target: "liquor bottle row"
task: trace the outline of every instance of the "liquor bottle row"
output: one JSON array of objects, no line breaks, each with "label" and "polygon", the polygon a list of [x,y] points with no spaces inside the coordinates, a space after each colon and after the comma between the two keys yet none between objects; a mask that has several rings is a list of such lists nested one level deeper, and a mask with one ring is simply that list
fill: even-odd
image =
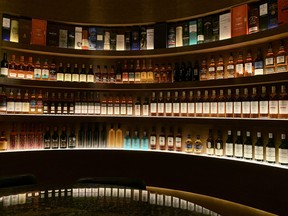
[{"label": "liquor bottle row", "polygon": [[266,86],[248,88],[224,89],[214,90],[196,90],[182,91],[180,96],[178,91],[153,92],[150,98],[147,96],[142,97],[135,96],[135,99],[131,96],[108,95],[98,92],[77,92],[74,98],[74,93],[64,93],[58,92],[56,97],[55,92],[45,92],[43,97],[42,90],[29,92],[27,89],[23,95],[20,88],[16,92],[12,88],[8,93],[3,87],[0,93],[0,113],[17,114],[54,114],[99,115],[148,116],[172,116],[195,117],[225,117],[248,118],[288,118],[288,99],[285,84],[278,86],[271,86],[268,93]]},{"label": "liquor bottle row", "polygon": [[199,134],[193,139],[190,132],[183,138],[182,128],[166,127],[157,128],[153,126],[151,130],[127,129],[125,131],[119,123],[116,130],[113,123],[109,128],[105,124],[97,124],[80,125],[79,129],[76,134],[74,126],[68,131],[64,125],[59,132],[59,127],[55,126],[52,132],[50,127],[47,126],[45,132],[42,129],[42,125],[27,124],[23,123],[19,132],[15,124],[13,124],[10,134],[9,144],[4,131],[2,131],[2,135],[0,139],[0,146],[1,150],[34,149],[43,149],[87,148],[115,148],[153,150],[184,151],[188,153],[203,154],[241,158],[249,160],[264,161],[271,163],[278,162],[283,165],[288,165],[288,143],[286,138],[286,134],[281,134],[281,140],[277,138],[276,142],[272,132],[268,134],[268,140],[263,140],[261,132],[257,132],[257,138],[254,144],[250,131],[246,131],[245,136],[245,140],[241,130],[237,131],[235,140],[231,130],[228,130],[226,143],[223,139],[222,131],[218,129],[217,138],[214,137],[211,128],[209,131],[208,138],[205,145]]}]

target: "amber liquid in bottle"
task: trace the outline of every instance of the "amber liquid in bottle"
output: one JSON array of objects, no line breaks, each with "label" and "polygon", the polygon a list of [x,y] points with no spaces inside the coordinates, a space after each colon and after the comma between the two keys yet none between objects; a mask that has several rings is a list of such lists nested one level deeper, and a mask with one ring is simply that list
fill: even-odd
[{"label": "amber liquid in bottle", "polygon": [[287,72],[287,52],[285,50],[284,46],[284,42],[285,41],[281,40],[280,47],[278,52],[276,56],[276,65],[277,73],[282,72]]},{"label": "amber liquid in bottle", "polygon": [[235,76],[235,67],[233,55],[231,52],[230,54],[227,65],[226,69],[227,73],[226,77],[229,78],[234,78]]},{"label": "amber liquid in bottle", "polygon": [[24,79],[26,79],[26,71],[27,67],[25,63],[24,62],[24,56],[20,56],[20,61],[18,65],[18,67],[17,78]]},{"label": "amber liquid in bottle", "polygon": [[196,112],[196,117],[202,117],[203,111],[203,104],[201,96],[201,92],[199,89],[197,92],[196,100],[196,104],[195,106],[196,110],[195,114]]},{"label": "amber liquid in bottle", "polygon": [[223,58],[220,54],[216,70],[216,79],[223,79],[224,77],[224,65]]},{"label": "amber liquid in bottle", "polygon": [[158,116],[164,116],[165,104],[164,106],[163,92],[160,92],[159,95],[157,106]]},{"label": "amber liquid in bottle", "polygon": [[17,78],[17,74],[18,64],[16,62],[16,56],[14,55],[11,56],[11,61],[9,62],[8,77],[11,78]]},{"label": "amber liquid in bottle", "polygon": [[174,140],[174,132],[173,127],[170,127],[169,134],[168,132],[167,139],[167,146],[169,151],[174,151],[175,147]]},{"label": "amber liquid in bottle", "polygon": [[203,59],[202,60],[200,72],[200,81],[207,80],[207,63],[205,58]]},{"label": "amber liquid in bottle", "polygon": [[165,128],[163,127],[162,126],[161,131],[159,135],[159,146],[160,150],[166,150],[166,143]]},{"label": "amber liquid in bottle", "polygon": [[265,59],[265,70],[264,74],[271,74],[275,73],[275,56],[272,49],[272,43],[269,43],[268,49]]},{"label": "amber liquid in bottle", "polygon": [[148,79],[147,80],[147,76],[146,63],[144,58],[143,61],[141,71],[141,83],[146,83]]},{"label": "amber liquid in bottle", "polygon": [[234,103],[233,108],[234,106],[234,111],[233,113],[234,117],[239,118],[243,117],[242,116],[242,99],[240,95],[240,91],[241,90],[237,89],[235,91],[235,96]]},{"label": "amber liquid in bottle", "polygon": [[233,117],[233,99],[231,93],[231,89],[228,89],[227,92],[226,102],[225,107],[226,113],[226,117]]},{"label": "amber liquid in bottle", "polygon": [[219,96],[217,101],[218,105],[217,104],[218,110],[218,117],[225,117],[225,101],[226,101],[224,96],[224,92],[223,89],[220,89],[220,91]]},{"label": "amber liquid in bottle", "polygon": [[218,105],[216,93],[216,90],[212,90],[211,100],[210,104],[211,110],[210,108],[211,117],[217,117],[218,111]]},{"label": "amber liquid in bottle", "polygon": [[288,98],[286,90],[285,85],[281,85],[281,90],[279,100],[279,118],[285,119],[288,118]]},{"label": "amber liquid in bottle", "polygon": [[244,91],[242,99],[242,117],[245,118],[250,118],[251,112],[251,105],[250,98],[248,90],[248,88],[244,88]]},{"label": "amber liquid in bottle", "polygon": [[209,80],[217,79],[216,78],[216,69],[214,57],[215,56],[211,56],[210,63],[208,68],[209,74]]},{"label": "amber liquid in bottle", "polygon": [[28,62],[26,74],[26,79],[34,79],[34,71],[33,58],[31,57],[29,57]]},{"label": "amber liquid in bottle", "polygon": [[252,90],[251,101],[251,113],[250,117],[253,118],[258,118],[259,116],[259,98],[257,92],[257,88],[255,87],[254,86]]},{"label": "amber liquid in bottle", "polygon": [[159,64],[155,64],[154,71],[153,70],[154,76],[154,82],[156,83],[160,83],[160,73],[158,65]]},{"label": "amber liquid in bottle", "polygon": [[253,59],[252,60],[251,50],[248,50],[248,51],[245,62],[244,69],[244,76],[253,76],[254,74]]},{"label": "amber liquid in bottle", "polygon": [[165,115],[168,116],[172,116],[172,101],[170,93],[170,91],[168,91],[167,94],[165,104]]},{"label": "amber liquid in bottle", "polygon": [[279,110],[279,101],[278,96],[276,92],[276,88],[275,86],[271,86],[271,92],[269,98],[269,114],[270,118],[278,118]]},{"label": "amber liquid in bottle", "polygon": [[240,52],[238,58],[236,62],[236,77],[243,77],[244,75],[244,63],[243,56],[242,52]]}]

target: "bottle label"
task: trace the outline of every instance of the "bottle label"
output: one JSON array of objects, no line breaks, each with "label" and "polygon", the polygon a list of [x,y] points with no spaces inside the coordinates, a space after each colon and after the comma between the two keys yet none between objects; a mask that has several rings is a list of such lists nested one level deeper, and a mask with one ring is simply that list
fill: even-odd
[{"label": "bottle label", "polygon": [[178,103],[173,103],[173,113],[175,114],[179,114],[180,112],[180,104]]},{"label": "bottle label", "polygon": [[234,114],[241,114],[241,102],[234,102]]},{"label": "bottle label", "polygon": [[133,108],[132,104],[128,104],[127,107],[127,115],[133,115]]},{"label": "bottle label", "polygon": [[[166,114],[171,114],[172,112],[172,103],[166,103],[165,106],[165,110]],[[173,106],[173,108],[174,108],[174,107]]]},{"label": "bottle label", "polygon": [[[94,103],[88,103],[88,114],[94,114]],[[64,110],[63,109],[63,111],[64,111]]]},{"label": "bottle label", "polygon": [[208,71],[209,69],[209,72],[214,72],[215,71],[215,67],[209,67]]},{"label": "bottle label", "polygon": [[219,148],[215,149],[215,154],[218,156],[223,156],[223,149],[217,149]]},{"label": "bottle label", "polygon": [[283,66],[277,66],[277,71],[278,73],[283,72],[287,72],[287,65]]},{"label": "bottle label", "polygon": [[91,82],[94,83],[94,75],[88,74],[87,77],[87,82]]},{"label": "bottle label", "polygon": [[245,63],[245,69],[246,73],[252,74],[252,72],[253,68],[252,63]]},{"label": "bottle label", "polygon": [[204,35],[198,35],[197,38],[198,43],[199,42],[204,41]]},{"label": "bottle label", "polygon": [[106,104],[102,104],[101,107],[101,113],[102,115],[106,115],[107,113],[107,108]]},{"label": "bottle label", "polygon": [[66,73],[64,77],[64,80],[70,82],[71,82],[71,77],[72,79],[71,74],[68,74]]},{"label": "bottle label", "polygon": [[274,58],[272,57],[268,58],[266,58],[265,61],[265,66],[274,65]]},{"label": "bottle label", "polygon": [[129,81],[128,74],[127,72],[123,72],[122,77],[122,81],[124,82],[128,82]]},{"label": "bottle label", "polygon": [[260,101],[259,104],[260,110],[260,114],[268,114],[268,108],[269,106],[268,101]]},{"label": "bottle label", "polygon": [[80,74],[80,78],[79,76],[80,82],[87,82],[87,75],[85,74]]},{"label": "bottle label", "polygon": [[217,102],[211,102],[211,114],[217,114]]},{"label": "bottle label", "polygon": [[176,137],[175,140],[176,148],[181,148],[182,146],[182,139],[180,137]]},{"label": "bottle label", "polygon": [[277,56],[276,61],[277,64],[285,64],[286,62],[286,56],[282,55],[284,56]]},{"label": "bottle label", "polygon": [[257,101],[251,101],[251,114],[258,114],[259,112],[259,102]]},{"label": "bottle label", "polygon": [[279,100],[279,114],[288,114],[288,100]]},{"label": "bottle label", "polygon": [[203,103],[199,102],[201,103],[196,103],[196,113],[198,114],[202,114],[202,109]]},{"label": "bottle label", "polygon": [[264,155],[263,146],[255,146],[255,159],[258,160],[263,160]]},{"label": "bottle label", "polygon": [[235,144],[235,157],[243,157],[243,145],[241,144]]},{"label": "bottle label", "polygon": [[62,73],[57,73],[57,81],[63,81],[64,79],[64,74]]},{"label": "bottle label", "polygon": [[222,66],[218,66],[217,69],[217,71],[223,71],[224,69],[224,67]]},{"label": "bottle label", "polygon": [[72,82],[79,82],[79,74],[72,74]]},{"label": "bottle label", "polygon": [[211,148],[211,144],[212,143],[208,142],[207,143],[206,153],[209,155],[214,155],[214,148]]},{"label": "bottle label", "polygon": [[158,113],[164,113],[164,103],[160,102],[159,104],[158,102]]},{"label": "bottle label", "polygon": [[206,114],[210,114],[210,103],[208,102],[204,102],[203,105],[203,113]]},{"label": "bottle label", "polygon": [[114,107],[114,115],[120,115],[120,108],[119,104],[115,104]]},{"label": "bottle label", "polygon": [[263,62],[264,61],[258,61],[254,63],[255,71],[256,69],[260,71],[261,69],[263,73],[263,67],[264,69]]},{"label": "bottle label", "polygon": [[131,72],[129,72],[128,77],[128,81],[130,82],[134,82],[135,80],[135,76],[134,72],[129,73]]},{"label": "bottle label", "polygon": [[100,115],[101,113],[101,107],[100,103],[95,103],[95,113],[96,115]]},{"label": "bottle label", "polygon": [[[83,114],[87,114],[88,112],[88,106],[86,102],[82,102],[81,107],[81,113]],[[58,105],[58,107],[59,107],[59,106]],[[60,107],[60,109],[61,109],[61,108]]]},{"label": "bottle label", "polygon": [[8,68],[1,67],[1,75],[6,76],[8,76]]},{"label": "bottle label", "polygon": [[168,137],[167,139],[167,143],[168,147],[173,147],[174,145],[174,138],[172,137]]},{"label": "bottle label", "polygon": [[227,65],[227,70],[234,70],[234,68],[235,68],[233,64],[229,64],[231,65]]},{"label": "bottle label", "polygon": [[[44,79],[48,79],[49,77],[49,70],[47,69],[42,69],[42,78]],[[35,73],[35,70],[34,71]]]},{"label": "bottle label", "polygon": [[17,71],[13,69],[9,69],[9,77],[14,78],[18,77],[17,76]]},{"label": "bottle label", "polygon": [[252,145],[244,145],[244,158],[251,159],[252,159]]},{"label": "bottle label", "polygon": [[[75,114],[81,114],[81,103],[80,102],[76,102],[75,105]],[[51,108],[52,110],[52,105]]]},{"label": "bottle label", "polygon": [[143,106],[143,116],[148,116],[149,114],[149,106],[150,105],[146,104],[144,105]]},{"label": "bottle label", "polygon": [[187,114],[187,103],[182,103],[180,104],[181,110],[180,108],[181,114]]},{"label": "bottle label", "polygon": [[275,152],[275,148],[271,147],[266,147],[266,161],[271,162],[275,162],[276,155]]},{"label": "bottle label", "polygon": [[26,79],[33,79],[34,78],[34,74],[27,72],[26,75]]},{"label": "bottle label", "polygon": [[135,105],[135,116],[140,116],[141,114],[141,105]]},{"label": "bottle label", "polygon": [[236,64],[236,73],[244,75],[243,74],[243,64]]},{"label": "bottle label", "polygon": [[30,109],[30,103],[28,102],[23,102],[22,105],[22,111],[26,113],[28,113]]},{"label": "bottle label", "polygon": [[151,134],[150,139],[150,146],[151,146],[155,147],[156,145],[156,136],[152,136]]},{"label": "bottle label", "polygon": [[218,102],[218,114],[225,114],[225,102]]},{"label": "bottle label", "polygon": [[165,147],[165,137],[161,136],[159,136],[159,145],[163,147],[164,145]]},{"label": "bottle label", "polygon": [[242,109],[243,114],[250,114],[251,113],[251,109],[250,105],[251,105],[249,101],[243,101],[242,103],[242,107],[243,111]]},{"label": "bottle label", "polygon": [[269,110],[270,114],[278,114],[278,101],[274,100],[270,100],[269,103]]},{"label": "bottle label", "polygon": [[41,77],[41,69],[37,68],[35,68],[34,71],[34,78],[35,78],[38,79],[36,78],[40,79]]},{"label": "bottle label", "polygon": [[226,113],[229,114],[233,114],[233,102],[226,102]]},{"label": "bottle label", "polygon": [[263,75],[264,74],[264,70],[262,69],[255,69],[254,71],[254,75]]},{"label": "bottle label", "polygon": [[108,110],[107,114],[109,115],[113,115],[113,104],[110,104],[109,102],[108,107],[107,112]]},{"label": "bottle label", "polygon": [[120,106],[121,110],[121,115],[126,115],[127,113],[127,111],[126,104],[121,104],[121,108]]},{"label": "bottle label", "polygon": [[[188,114],[194,114],[195,112],[195,104],[193,103],[189,103],[187,104],[188,106]],[[202,112],[202,107],[201,108],[201,114]],[[200,105],[202,106],[202,104]]]},{"label": "bottle label", "polygon": [[151,103],[151,113],[156,113],[157,111],[156,107],[158,107],[156,105],[158,104],[155,103]]},{"label": "bottle label", "polygon": [[288,149],[283,149],[279,148],[279,163],[282,164],[288,164]]}]

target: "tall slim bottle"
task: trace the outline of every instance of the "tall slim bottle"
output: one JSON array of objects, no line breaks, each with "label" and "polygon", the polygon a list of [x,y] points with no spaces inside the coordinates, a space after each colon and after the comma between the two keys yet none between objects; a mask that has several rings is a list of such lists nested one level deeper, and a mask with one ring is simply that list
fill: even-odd
[{"label": "tall slim bottle", "polygon": [[235,149],[234,156],[237,158],[243,158],[243,139],[241,133],[241,131],[237,131],[237,138],[235,142]]},{"label": "tall slim bottle", "polygon": [[60,148],[67,148],[68,141],[67,136],[66,127],[62,127],[62,131],[60,137]]},{"label": "tall slim bottle", "polygon": [[166,141],[165,128],[163,127],[161,127],[161,131],[159,135],[159,146],[160,150],[166,150],[166,145],[167,147]]},{"label": "tall slim bottle", "polygon": [[52,141],[50,129],[47,125],[46,130],[44,136],[44,149],[50,149],[52,145]]},{"label": "tall slim bottle", "polygon": [[7,77],[8,75],[8,70],[9,64],[7,58],[7,53],[4,53],[3,56],[3,58],[1,62],[1,69],[0,76]]},{"label": "tall slim bottle", "polygon": [[141,139],[141,149],[146,150],[150,149],[149,148],[149,139],[146,131],[143,131],[143,135]]},{"label": "tall slim bottle", "polygon": [[173,116],[179,116],[180,114],[180,101],[178,95],[178,91],[175,91],[174,93],[173,108]]},{"label": "tall slim bottle", "polygon": [[258,118],[259,116],[259,98],[257,92],[257,88],[255,87],[252,88],[251,103],[251,118]]},{"label": "tall slim bottle", "polygon": [[226,117],[233,117],[233,109],[234,111],[233,104],[234,104],[232,95],[231,94],[231,89],[228,89],[227,92],[226,102],[225,107],[226,113]]},{"label": "tall slim bottle", "polygon": [[126,130],[125,136],[124,139],[124,149],[131,149],[132,141],[131,139],[129,130]]},{"label": "tall slim bottle", "polygon": [[249,93],[248,88],[244,88],[244,90],[242,98],[242,117],[245,118],[250,118],[251,112],[251,99]]},{"label": "tall slim bottle", "polygon": [[174,140],[174,132],[173,127],[170,127],[169,134],[168,132],[167,139],[167,146],[169,151],[174,151],[175,147]]},{"label": "tall slim bottle", "polygon": [[59,81],[64,81],[64,70],[63,65],[60,61],[58,69],[57,74],[56,80]]},{"label": "tall slim bottle", "polygon": [[279,100],[279,116],[277,117],[282,118],[288,118],[288,97],[286,91],[286,87],[285,85],[281,85],[281,90]]},{"label": "tall slim bottle", "polygon": [[111,148],[115,148],[115,140],[116,142],[115,137],[116,139],[115,134],[114,126],[112,123],[108,132],[108,138],[107,147]]},{"label": "tall slim bottle", "polygon": [[118,148],[123,148],[123,136],[121,126],[122,125],[118,124],[118,127],[116,131],[115,140],[116,142],[115,147]]},{"label": "tall slim bottle", "polygon": [[224,92],[223,89],[220,89],[218,99],[217,101],[218,105],[217,103],[218,111],[218,117],[225,117],[226,115],[225,104],[226,100],[224,96]]},{"label": "tall slim bottle", "polygon": [[196,110],[195,114],[196,112],[196,117],[202,117],[203,113],[203,104],[201,95],[201,91],[199,89],[197,92],[196,101],[195,105],[196,109],[195,112]]},{"label": "tall slim bottle", "polygon": [[268,142],[266,145],[266,161],[269,163],[275,163],[276,161],[276,152],[274,140],[273,135],[274,134],[270,133],[269,132],[268,137],[269,135]]},{"label": "tall slim bottle", "polygon": [[138,129],[135,129],[133,138],[132,139],[132,149],[137,150],[141,149],[140,148],[140,139]]},{"label": "tall slim bottle", "polygon": [[218,136],[215,142],[215,155],[218,156],[223,156],[224,153],[223,146],[222,134],[221,130],[218,130]]},{"label": "tall slim bottle", "polygon": [[269,97],[269,117],[272,118],[278,118],[279,110],[279,101],[278,96],[276,92],[276,86],[271,86],[271,91]]},{"label": "tall slim bottle", "polygon": [[286,137],[286,135],[285,134],[281,134],[281,143],[279,147],[279,163],[282,165],[288,165],[288,143]]},{"label": "tall slim bottle", "polygon": [[266,86],[262,86],[262,90],[259,100],[259,117],[262,118],[268,118],[269,116],[269,100],[266,90]]},{"label": "tall slim bottle", "polygon": [[240,90],[237,88],[235,91],[235,97],[233,107],[234,108],[233,112],[233,116],[237,118],[241,118],[242,116],[242,99],[240,95]]},{"label": "tall slim bottle", "polygon": [[254,157],[256,161],[263,161],[264,159],[264,151],[263,142],[261,134],[261,132],[257,132],[257,140],[255,144],[254,150],[255,154],[254,152]]},{"label": "tall slim bottle", "polygon": [[248,160],[252,160],[253,157],[252,152],[252,147],[253,147],[251,138],[250,133],[250,131],[247,131],[246,134],[246,140],[244,142],[244,158]]},{"label": "tall slim bottle", "polygon": [[149,144],[151,149],[154,150],[156,149],[157,145],[157,138],[156,133],[156,129],[153,125],[152,130],[150,135]]},{"label": "tall slim bottle", "polygon": [[54,130],[54,131],[51,138],[52,142],[52,148],[54,149],[58,149],[59,147],[59,140],[58,129],[55,125]]},{"label": "tall slim bottle", "polygon": [[214,150],[215,146],[214,145],[214,141],[212,131],[210,128],[209,131],[208,137],[206,141],[206,153],[209,155],[214,155]]},{"label": "tall slim bottle", "polygon": [[76,129],[72,128],[70,134],[68,138],[68,148],[76,148],[76,139],[75,130]]},{"label": "tall slim bottle", "polygon": [[234,153],[234,143],[232,134],[231,130],[228,130],[228,135],[225,145],[225,156],[229,157],[233,157]]}]

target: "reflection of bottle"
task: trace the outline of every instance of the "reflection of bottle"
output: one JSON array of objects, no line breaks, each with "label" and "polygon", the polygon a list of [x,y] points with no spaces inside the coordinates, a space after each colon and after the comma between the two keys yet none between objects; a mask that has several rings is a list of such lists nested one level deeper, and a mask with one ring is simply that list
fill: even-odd
[{"label": "reflection of bottle", "polygon": [[108,133],[108,147],[113,148],[115,147],[115,133],[114,126],[112,123]]},{"label": "reflection of bottle", "polygon": [[78,133],[78,148],[82,148],[84,147],[85,139],[85,134],[84,127],[85,126],[81,125]]},{"label": "reflection of bottle", "polygon": [[194,150],[196,154],[200,154],[203,153],[203,147],[202,142],[200,138],[200,135],[198,135],[197,134],[196,139],[194,143],[195,147],[195,150]]},{"label": "reflection of bottle", "polygon": [[0,150],[7,150],[8,142],[7,138],[5,134],[5,131],[3,131],[1,132],[0,143]]},{"label": "reflection of bottle", "polygon": [[116,131],[116,142],[115,147],[118,148],[122,148],[123,146],[123,137],[122,133],[121,126],[122,125],[118,124],[118,127]]},{"label": "reflection of bottle", "polygon": [[11,132],[10,133],[10,149],[14,149],[13,150],[17,148],[17,144],[18,140],[17,137],[18,139],[17,134],[16,127],[15,123],[13,123]]},{"label": "reflection of bottle", "polygon": [[185,141],[186,149],[184,150],[188,153],[192,153],[193,151],[193,144],[191,139],[191,135],[189,134],[188,133],[187,138]]},{"label": "reflection of bottle", "polygon": [[100,135],[99,132],[99,128],[97,122],[94,127],[93,142],[93,146],[94,148],[98,148],[99,146],[99,141],[100,137],[98,136]]},{"label": "reflection of bottle", "polygon": [[88,148],[92,148],[92,144],[93,140],[92,131],[91,125],[88,125],[86,132],[86,138],[85,147]]},{"label": "reflection of bottle", "polygon": [[100,147],[102,148],[106,148],[107,146],[107,137],[106,133],[107,135],[106,128],[106,124],[103,124],[102,129],[100,136]]}]

